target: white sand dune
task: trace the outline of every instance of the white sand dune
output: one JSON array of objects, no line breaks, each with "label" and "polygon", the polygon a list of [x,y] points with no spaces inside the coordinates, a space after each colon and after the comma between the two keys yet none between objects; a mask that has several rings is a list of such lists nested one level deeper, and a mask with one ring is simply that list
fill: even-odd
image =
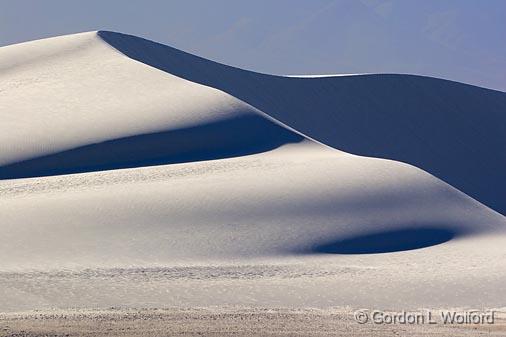
[{"label": "white sand dune", "polygon": [[278,77],[254,73],[214,63],[150,41],[111,32],[91,32],[24,43],[0,48],[0,257],[0,312],[44,308],[132,306],[137,307],[198,306],[225,305],[322,307],[340,306],[405,308],[455,306],[502,307],[506,300],[506,217],[506,156],[506,94],[453,82],[410,75],[359,75],[309,78]]}]

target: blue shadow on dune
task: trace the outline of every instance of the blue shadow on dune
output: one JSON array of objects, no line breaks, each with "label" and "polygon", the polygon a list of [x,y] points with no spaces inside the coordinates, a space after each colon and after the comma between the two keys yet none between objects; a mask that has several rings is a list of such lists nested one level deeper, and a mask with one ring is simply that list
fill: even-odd
[{"label": "blue shadow on dune", "polygon": [[294,143],[302,141],[303,137],[259,115],[243,115],[232,118],[202,124],[195,126],[162,132],[138,135],[105,141],[6,165],[0,167],[0,179],[13,179],[116,169],[220,159],[248,155],[268,151],[288,143]]},{"label": "blue shadow on dune", "polygon": [[352,236],[315,246],[312,250],[313,253],[340,254],[373,254],[404,251],[418,249],[433,246],[447,242],[460,234],[454,230],[446,228],[417,227],[419,228],[408,228],[389,230]]},{"label": "blue shadow on dune", "polygon": [[300,78],[276,76],[252,72],[213,62],[155,42],[119,33],[102,31],[97,34],[109,44],[130,58],[185,79],[221,90],[255,107],[305,135],[335,148],[358,155],[389,159],[405,162],[427,171],[506,216],[506,93],[441,79],[415,75],[393,74],[380,74],[311,78]]}]

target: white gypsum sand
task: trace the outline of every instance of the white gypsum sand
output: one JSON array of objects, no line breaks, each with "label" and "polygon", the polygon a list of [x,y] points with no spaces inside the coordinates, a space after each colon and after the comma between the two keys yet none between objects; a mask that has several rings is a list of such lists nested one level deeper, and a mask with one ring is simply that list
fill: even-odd
[{"label": "white gypsum sand", "polygon": [[[506,298],[506,219],[501,213],[505,157],[491,152],[504,147],[504,139],[497,136],[506,128],[505,94],[447,81],[415,77],[362,75],[307,79],[271,77],[222,66],[182,53],[165,53],[167,47],[110,32],[89,32],[0,48],[0,229],[0,312],[60,308],[248,306],[301,308],[362,307],[399,309],[456,307],[503,308]],[[368,112],[351,96],[340,97],[347,110],[330,99],[343,90],[350,96],[356,89],[363,96],[366,84],[371,83],[371,105],[382,106],[378,97],[392,93],[378,90],[382,80],[388,89],[419,88],[425,105],[436,107],[427,124],[410,112],[378,118],[374,109]],[[481,125],[470,111],[455,103],[459,91],[483,104]],[[466,118],[455,121],[455,135],[445,115],[445,104],[452,115],[463,111]],[[431,94],[434,89],[452,94],[444,99]],[[459,167],[463,157],[459,145],[466,151],[468,162]],[[344,151],[387,158],[392,160],[358,156]],[[351,81],[344,89],[341,80]],[[392,99],[382,102],[393,107]],[[284,90],[292,95],[277,95]]]}]

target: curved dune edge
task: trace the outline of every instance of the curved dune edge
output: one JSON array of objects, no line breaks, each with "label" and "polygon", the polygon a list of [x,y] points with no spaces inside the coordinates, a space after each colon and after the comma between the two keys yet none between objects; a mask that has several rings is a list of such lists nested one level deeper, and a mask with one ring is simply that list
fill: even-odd
[{"label": "curved dune edge", "polygon": [[185,79],[219,89],[257,108],[283,123],[316,140],[346,152],[372,157],[385,158],[405,162],[425,170],[499,212],[506,215],[506,156],[498,155],[506,150],[506,93],[445,80],[414,75],[380,74],[302,78],[275,76],[251,72],[210,61],[148,40],[119,33],[99,31],[98,36],[122,53],[136,60]]},{"label": "curved dune edge", "polygon": [[[318,100],[337,92],[341,84],[308,80],[312,89],[298,95],[299,78],[280,83],[276,77],[241,71],[237,78],[228,70],[219,75],[225,84],[240,84],[259,97],[237,97],[220,87],[185,79],[188,74],[169,73],[124,56],[92,32],[1,48],[0,76],[5,85],[0,92],[0,104],[10,109],[1,111],[0,174],[9,179],[0,180],[0,231],[0,290],[3,296],[0,311],[16,311],[36,308],[97,307],[125,306],[132,307],[202,306],[223,305],[326,307],[339,305],[362,306],[378,305],[403,308],[446,305],[488,307],[504,304],[504,270],[505,217],[417,167],[395,161],[356,156],[322,145],[324,132],[304,127],[303,112],[294,108],[292,121],[283,112],[308,93],[314,117],[319,118]],[[148,61],[166,62],[166,47],[111,32],[108,37],[129,45],[129,52],[140,46]],[[205,70],[190,56],[179,51],[170,57],[177,69]],[[375,137],[361,131],[359,122],[351,124],[345,136],[360,135],[360,144],[368,144]],[[73,166],[84,155],[97,161],[89,167]],[[329,117],[324,126],[345,130],[336,117]],[[218,80],[212,66],[204,60],[206,78]],[[178,146],[153,148],[157,143],[179,139]],[[283,86],[290,92],[289,97],[275,95]],[[389,77],[372,76],[389,82]],[[205,152],[194,152],[206,145]]]},{"label": "curved dune edge", "polygon": [[[157,125],[161,119],[157,115],[151,122],[152,126],[141,128],[131,125],[117,130],[115,135],[105,128],[101,134],[80,131],[85,137],[81,140],[62,140],[58,147],[60,135],[56,134],[48,145],[54,149],[40,150],[45,145],[37,143],[35,152],[23,154],[23,149],[0,160],[0,179],[29,177],[222,158],[259,152],[274,148],[288,142],[301,141],[301,137],[277,129],[269,123],[269,119],[309,138],[350,153],[405,162],[425,170],[504,215],[506,208],[506,172],[506,157],[498,155],[506,149],[506,93],[444,80],[419,76],[391,74],[368,74],[302,77],[283,77],[256,73],[220,64],[153,42],[124,34],[105,31],[99,31],[26,43],[3,48],[4,60],[0,67],[7,74],[21,68],[53,59],[57,61],[72,53],[83,59],[88,68],[93,60],[82,57],[89,50],[105,49],[94,35],[126,56],[188,81],[181,81],[176,87],[187,85],[196,93],[203,92],[205,97],[215,89],[233,96],[222,100],[229,101],[234,107],[224,107],[231,113],[204,117],[206,120],[180,125],[165,121]],[[158,148],[153,151],[142,150],[155,147],[157,143],[173,143],[173,149]],[[109,55],[99,62],[109,65],[114,57],[108,50]],[[134,153],[125,153],[132,145],[140,150]],[[101,159],[101,152],[110,154],[107,160]],[[195,139],[193,146],[188,146],[189,137]],[[175,80],[165,83],[169,87],[174,87]],[[125,66],[116,62],[117,72]],[[87,86],[96,86],[97,82],[92,80]],[[7,136],[6,153],[10,142]],[[115,107],[127,104],[117,102]],[[31,54],[39,53],[38,59]],[[111,72],[109,76],[118,77]],[[160,106],[158,112],[165,110]]]},{"label": "curved dune edge", "polygon": [[227,158],[252,154],[271,150],[285,144],[301,142],[304,137],[285,128],[250,106],[220,91],[171,76],[132,62],[116,52],[93,33],[84,33],[5,47],[0,50],[2,75],[5,86],[2,105],[8,108],[0,112],[5,122],[1,135],[2,145],[0,155],[0,179],[22,178],[168,164]]}]

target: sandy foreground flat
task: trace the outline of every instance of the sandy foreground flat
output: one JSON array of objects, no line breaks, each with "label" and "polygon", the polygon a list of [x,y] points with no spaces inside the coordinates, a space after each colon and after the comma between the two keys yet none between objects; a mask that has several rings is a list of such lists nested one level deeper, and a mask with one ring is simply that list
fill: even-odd
[{"label": "sandy foreground flat", "polygon": [[496,312],[494,324],[441,324],[377,324],[371,323],[359,324],[354,317],[354,312],[349,309],[332,309],[328,310],[308,309],[270,309],[248,308],[220,308],[162,309],[119,309],[97,310],[35,311],[22,313],[0,314],[0,336],[172,336],[177,335],[192,336],[401,336],[503,336],[506,332],[506,312]]}]

